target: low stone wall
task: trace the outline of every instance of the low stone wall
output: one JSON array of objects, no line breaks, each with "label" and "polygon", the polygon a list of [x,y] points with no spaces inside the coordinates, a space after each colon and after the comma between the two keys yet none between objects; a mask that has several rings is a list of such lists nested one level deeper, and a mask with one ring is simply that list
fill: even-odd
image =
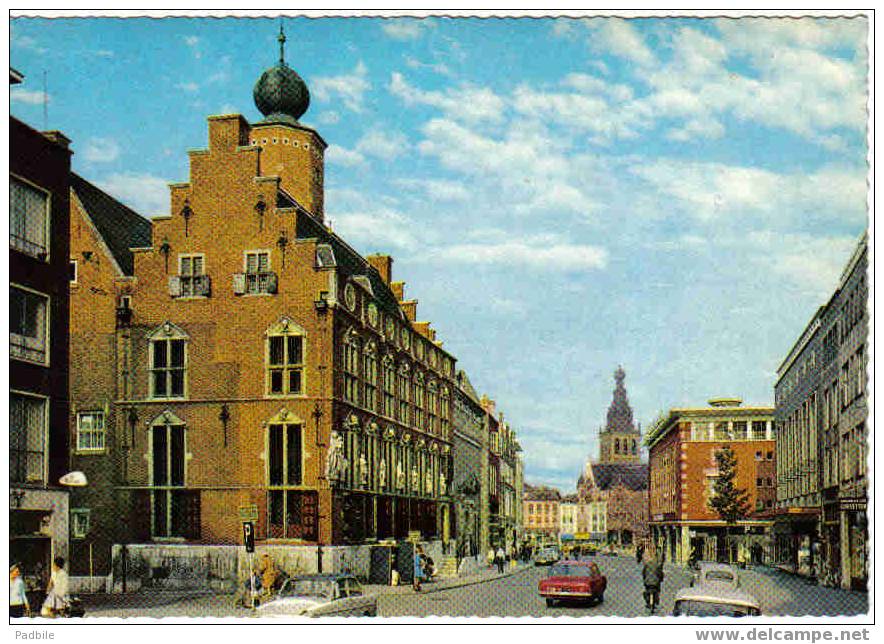
[{"label": "low stone wall", "polygon": [[[125,572],[126,593],[146,588],[165,590],[214,590],[220,592],[232,592],[249,577],[250,559],[242,546],[175,544],[133,544],[125,546],[114,545],[112,552],[112,573],[107,584],[108,592],[123,592],[123,577]],[[277,567],[290,575],[318,573],[319,546],[274,544],[258,546],[251,559],[251,566],[258,569],[262,554],[268,553]],[[368,579],[370,566],[370,545],[322,546],[322,570],[326,573],[348,572],[363,580]],[[440,562],[443,550],[441,541],[423,542],[424,553]]]}]

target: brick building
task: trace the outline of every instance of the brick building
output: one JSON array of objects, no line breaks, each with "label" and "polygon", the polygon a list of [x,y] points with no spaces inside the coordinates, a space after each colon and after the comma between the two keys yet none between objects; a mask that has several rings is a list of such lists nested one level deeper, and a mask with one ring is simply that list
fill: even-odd
[{"label": "brick building", "polygon": [[[190,180],[170,186],[170,215],[153,218],[149,241],[132,244],[132,275],[119,277],[118,303],[90,298],[78,315],[110,317],[115,327],[112,351],[95,349],[80,367],[91,371],[112,361],[100,395],[74,403],[79,411],[95,407],[95,398],[113,400],[105,408],[106,453],[88,458],[111,460],[119,478],[103,483],[115,495],[120,515],[92,511],[93,530],[130,542],[234,544],[242,539],[237,507],[257,506],[256,538],[266,544],[358,544],[419,531],[423,539],[451,539],[452,418],[455,360],[439,343],[429,323],[416,320],[417,301],[405,299],[405,283],[393,281],[390,256],[362,256],[323,223],[323,155],[327,144],[317,132],[297,122],[310,103],[305,83],[282,60],[264,73],[255,86],[255,100],[265,119],[251,125],[240,114],[208,117],[208,149],[190,151]],[[110,531],[112,521],[120,522],[123,535]]]},{"label": "brick building", "polygon": [[[58,131],[40,132],[10,115],[10,166],[9,239],[10,243],[9,342],[10,417],[9,436],[10,560],[19,562],[28,587],[44,589],[52,557],[69,557],[69,493],[58,480],[70,470],[67,424],[69,404],[68,366],[69,192],[71,150],[68,139]],[[10,84],[22,83],[24,76],[10,67]]]},{"label": "brick building", "polygon": [[816,576],[824,584],[860,589],[866,588],[868,578],[868,435],[867,348],[868,336],[867,237],[864,233],[844,270],[838,287],[826,304],[818,309],[780,366],[775,391],[777,432],[776,551],[778,560],[796,572]]},{"label": "brick building", "polygon": [[[645,441],[649,449],[650,482],[649,495],[649,521],[652,541],[667,560],[685,563],[694,549],[702,560],[769,560],[771,522],[766,513],[773,507],[775,486],[775,444],[773,430],[773,407],[743,407],[740,399],[710,399],[708,407],[671,409],[656,421]],[[727,526],[709,506],[718,472],[715,453],[727,444],[735,451],[737,462],[735,486],[749,493],[750,515],[735,526]],[[728,530],[733,534],[739,531],[741,548],[725,537]]]},{"label": "brick building", "polygon": [[489,521],[488,438],[486,413],[477,394],[465,372],[459,370],[456,375],[456,386],[453,399],[453,492],[456,503],[455,521],[459,552],[466,556],[484,554],[489,546]]}]

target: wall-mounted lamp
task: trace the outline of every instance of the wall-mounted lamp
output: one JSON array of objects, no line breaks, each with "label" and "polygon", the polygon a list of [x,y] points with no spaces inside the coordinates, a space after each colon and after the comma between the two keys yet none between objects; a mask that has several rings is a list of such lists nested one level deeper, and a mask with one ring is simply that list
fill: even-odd
[{"label": "wall-mounted lamp", "polygon": [[228,423],[231,417],[231,415],[227,404],[223,403],[219,415],[219,420],[221,421],[223,429],[223,446],[227,448],[228,442]]},{"label": "wall-mounted lamp", "polygon": [[159,252],[164,256],[165,266],[165,272],[168,273],[168,258],[171,251],[171,246],[166,238],[165,238],[159,248]]},{"label": "wall-mounted lamp", "polygon": [[189,199],[186,198],[183,207],[181,211],[181,216],[183,217],[185,224],[185,237],[188,237],[189,220],[193,214],[193,212],[189,205]]},{"label": "wall-mounted lamp", "polygon": [[284,230],[282,230],[280,236],[277,241],[277,245],[280,249],[282,253],[282,267],[285,268],[285,252],[289,241]]},{"label": "wall-mounted lamp", "polygon": [[257,215],[259,219],[259,230],[263,230],[263,219],[267,206],[263,198],[263,196],[259,196],[254,208]]}]

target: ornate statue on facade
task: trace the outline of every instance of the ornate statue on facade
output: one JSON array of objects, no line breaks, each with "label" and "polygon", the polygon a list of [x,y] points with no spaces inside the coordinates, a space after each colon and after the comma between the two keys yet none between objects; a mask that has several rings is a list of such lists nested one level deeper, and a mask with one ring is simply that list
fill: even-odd
[{"label": "ornate statue on facade", "polygon": [[418,468],[415,466],[413,466],[411,472],[411,487],[414,492],[419,492],[420,488],[420,481]]},{"label": "ornate statue on facade", "polygon": [[386,463],[384,458],[381,458],[378,467],[379,467],[378,478],[380,488],[384,488],[386,485]]},{"label": "ornate statue on facade", "polygon": [[427,468],[425,475],[425,493],[431,494],[433,490],[433,478],[431,470]]},{"label": "ornate statue on facade", "polygon": [[347,460],[344,454],[344,442],[342,436],[335,431],[331,431],[330,442],[326,457],[326,477],[330,482],[338,482],[343,479],[347,466]]},{"label": "ornate statue on facade", "polygon": [[396,488],[399,490],[404,490],[406,483],[406,476],[401,461],[398,461],[396,465]]},{"label": "ornate statue on facade", "polygon": [[439,478],[439,495],[447,495],[447,482],[446,477],[444,472],[440,471]]},{"label": "ornate statue on facade", "polygon": [[360,453],[358,460],[358,474],[361,487],[367,486],[368,480],[368,464],[364,453]]}]

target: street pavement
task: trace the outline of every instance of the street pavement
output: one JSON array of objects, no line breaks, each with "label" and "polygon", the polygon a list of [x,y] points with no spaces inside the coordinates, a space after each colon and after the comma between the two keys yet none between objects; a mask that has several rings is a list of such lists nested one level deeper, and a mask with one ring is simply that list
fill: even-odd
[{"label": "street pavement", "polygon": [[[632,557],[600,557],[593,558],[609,581],[603,603],[592,605],[558,605],[548,608],[538,593],[538,581],[549,573],[546,567],[521,566],[500,576],[488,568],[468,578],[445,580],[425,584],[422,592],[416,593],[409,587],[366,586],[364,591],[379,594],[378,616],[445,616],[455,617],[484,616],[638,617],[647,615],[642,598],[641,568]],[[758,599],[765,616],[802,616],[862,615],[868,613],[868,594],[859,592],[827,588],[811,584],[800,577],[764,567],[740,571],[742,587]],[[83,598],[88,617],[252,617],[252,611],[234,605],[233,596],[207,593],[140,592],[128,595],[99,595]],[[676,592],[689,584],[690,574],[680,565],[666,564],[658,615],[671,614]]]}]

